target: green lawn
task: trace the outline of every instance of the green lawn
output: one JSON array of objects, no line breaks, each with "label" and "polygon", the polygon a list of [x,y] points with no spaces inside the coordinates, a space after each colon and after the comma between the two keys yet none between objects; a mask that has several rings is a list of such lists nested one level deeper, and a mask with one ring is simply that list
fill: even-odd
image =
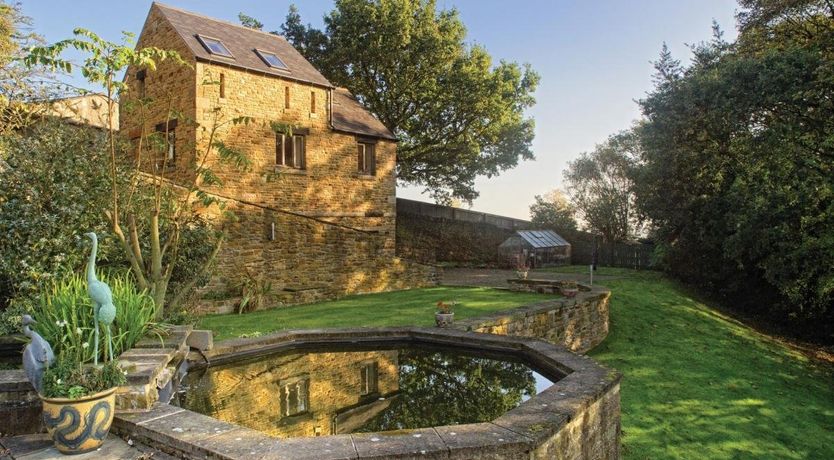
[{"label": "green lawn", "polygon": [[387,326],[406,325],[429,326],[434,325],[435,304],[439,301],[456,301],[455,319],[464,319],[547,299],[554,296],[530,293],[520,293],[496,289],[440,286],[436,287],[347,297],[343,299],[306,305],[266,310],[244,314],[209,315],[201,318],[198,326],[216,331],[216,339],[220,340],[238,337],[243,334],[264,333],[285,329],[366,326]]},{"label": "green lawn", "polygon": [[831,369],[812,364],[806,357],[719,314],[686,295],[671,282],[653,273],[635,272],[630,278],[605,282],[612,290],[610,334],[606,341],[590,353],[597,360],[624,373],[621,389],[624,458],[637,459],[687,458],[692,459],[834,459],[834,389]]},{"label": "green lawn", "polygon": [[[657,273],[602,269],[600,273],[623,276],[603,283],[612,289],[610,337],[591,353],[595,359],[624,373],[621,390],[624,458],[630,459],[834,459],[834,376],[829,368],[812,364],[806,357],[721,315],[691,297]],[[403,325],[432,325],[434,305],[438,300],[459,300],[456,317],[465,318],[542,299],[542,295],[514,293],[489,289],[441,287],[352,297],[336,301],[239,315],[220,315],[204,317],[199,326],[219,331],[219,340],[257,331],[266,332],[288,328]]]}]

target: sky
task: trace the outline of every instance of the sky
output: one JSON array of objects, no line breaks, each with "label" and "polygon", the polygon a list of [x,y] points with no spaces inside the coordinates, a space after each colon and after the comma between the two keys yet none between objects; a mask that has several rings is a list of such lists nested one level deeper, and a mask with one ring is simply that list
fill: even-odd
[{"label": "sky", "polygon": [[[541,82],[535,94],[536,104],[527,114],[535,119],[534,161],[526,161],[497,177],[476,179],[476,188],[481,194],[471,205],[474,210],[526,219],[535,196],[561,187],[562,172],[570,161],[616,132],[627,128],[641,116],[637,102],[651,89],[652,61],[656,59],[663,43],[667,43],[675,57],[687,63],[690,55],[687,45],[710,39],[713,19],[725,30],[727,40],[735,37],[734,14],[737,8],[735,0],[516,0],[437,0],[440,8],[456,8],[468,31],[467,42],[483,45],[496,62],[501,59],[529,64],[541,75]],[[120,40],[122,31],[139,32],[152,2],[145,0],[22,0],[23,10],[34,21],[34,30],[51,42],[70,37],[74,27],[84,27],[109,40]],[[207,0],[165,0],[167,4],[236,23],[239,11],[258,18],[268,30],[279,30],[291,1],[263,0],[211,1]],[[304,21],[320,28],[323,14],[333,9],[333,0],[295,0]],[[399,185],[397,196],[426,201],[432,200],[420,187]]]}]

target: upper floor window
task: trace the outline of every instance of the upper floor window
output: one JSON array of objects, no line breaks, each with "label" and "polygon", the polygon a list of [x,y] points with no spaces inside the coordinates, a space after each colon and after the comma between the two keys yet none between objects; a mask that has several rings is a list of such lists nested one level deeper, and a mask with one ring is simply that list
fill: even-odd
[{"label": "upper floor window", "polygon": [[206,49],[210,53],[216,55],[232,58],[234,57],[225,45],[218,39],[208,37],[201,35],[197,35],[197,37],[200,42]]},{"label": "upper floor window", "polygon": [[306,413],[309,409],[309,377],[302,377],[285,381],[280,383],[280,401],[281,415],[286,417]]},{"label": "upper floor window", "polygon": [[311,91],[311,97],[310,101],[311,103],[310,108],[310,112],[313,114],[317,113],[316,112],[316,93],[313,91]]},{"label": "upper floor window", "polygon": [[274,53],[258,49],[254,50],[262,60],[269,66],[273,68],[284,70],[289,70],[285,63]]},{"label": "upper floor window", "polygon": [[359,173],[367,175],[375,175],[375,168],[376,164],[375,153],[375,144],[368,142],[360,142],[357,144],[358,148],[358,169]]},{"label": "upper floor window", "polygon": [[276,133],[276,164],[279,165],[299,169],[306,169],[306,138],[304,133],[295,133],[291,136],[280,133]]}]

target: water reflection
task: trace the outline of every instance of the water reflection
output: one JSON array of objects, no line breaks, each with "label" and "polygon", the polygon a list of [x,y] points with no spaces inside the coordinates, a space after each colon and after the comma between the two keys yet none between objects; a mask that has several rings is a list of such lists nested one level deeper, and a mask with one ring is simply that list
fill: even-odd
[{"label": "water reflection", "polygon": [[191,410],[279,437],[311,436],[425,427],[488,421],[515,407],[549,385],[550,381],[523,364],[510,360],[418,348],[373,351],[297,352],[274,355],[189,373],[174,403]]}]

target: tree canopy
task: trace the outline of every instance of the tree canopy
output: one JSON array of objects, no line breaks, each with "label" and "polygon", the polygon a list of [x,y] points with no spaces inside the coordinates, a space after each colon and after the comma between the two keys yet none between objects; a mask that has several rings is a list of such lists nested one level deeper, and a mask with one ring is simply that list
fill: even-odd
[{"label": "tree canopy", "polygon": [[337,0],[334,10],[325,16],[324,31],[302,24],[297,8],[292,5],[280,32],[334,84],[346,87],[400,139],[397,162],[398,176],[401,181],[424,186],[436,198],[446,201],[454,196],[469,201],[478,196],[473,183],[478,176],[490,177],[533,157],[532,146],[534,122],[524,112],[535,103],[533,95],[540,77],[528,66],[504,61],[494,63],[484,47],[465,43],[466,30],[456,10],[438,10],[435,0]]},{"label": "tree canopy", "polygon": [[574,231],[578,228],[575,216],[576,211],[563,192],[559,190],[554,190],[544,195],[539,195],[535,196],[535,202],[530,207],[531,222],[538,228],[548,228],[556,230],[557,232]]},{"label": "tree canopy", "polygon": [[639,165],[633,176],[639,211],[654,224],[666,268],[683,278],[727,299],[730,303],[755,315],[768,315],[785,325],[800,326],[825,340],[834,340],[830,330],[834,322],[834,104],[830,96],[834,85],[834,6],[824,1],[742,0],[739,18],[740,35],[734,43],[727,43],[716,26],[712,40],[692,46],[693,62],[684,68],[665,51],[657,63],[656,88],[640,101],[645,121],[635,130],[640,140]]},{"label": "tree canopy", "polygon": [[638,139],[632,131],[625,131],[612,136],[590,153],[583,153],[576,159],[570,162],[563,175],[570,200],[583,224],[585,230],[602,236],[603,240],[609,242],[626,241],[635,237],[640,229],[634,208],[632,174],[635,158],[640,149]]}]

